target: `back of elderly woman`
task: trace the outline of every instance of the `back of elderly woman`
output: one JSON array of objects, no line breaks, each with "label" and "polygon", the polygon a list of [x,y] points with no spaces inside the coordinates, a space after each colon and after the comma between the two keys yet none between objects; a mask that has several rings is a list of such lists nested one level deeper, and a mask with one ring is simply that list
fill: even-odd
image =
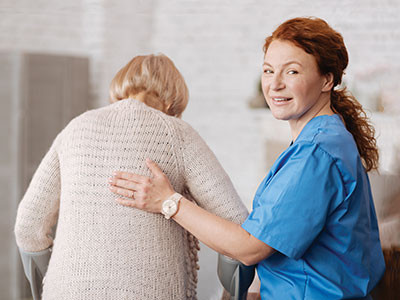
[{"label": "back of elderly woman", "polygon": [[[188,91],[183,78],[170,59],[162,55],[137,56],[117,73],[111,84],[110,91],[111,104],[105,107],[89,111],[72,120],[57,137],[38,168],[26,193],[19,206],[15,228],[17,243],[21,250],[34,252],[53,247],[52,253],[43,288],[43,299],[196,299],[198,241],[175,222],[169,222],[161,215],[149,213],[120,205],[114,201],[115,197],[109,190],[107,180],[115,169],[150,175],[145,163],[146,157],[156,161],[170,178],[175,190],[191,195],[200,206],[218,215],[238,223],[244,220],[247,213],[228,177],[213,154],[198,134],[186,123],[179,118],[187,105]],[[57,228],[54,241],[51,237],[51,229],[57,222]]]}]

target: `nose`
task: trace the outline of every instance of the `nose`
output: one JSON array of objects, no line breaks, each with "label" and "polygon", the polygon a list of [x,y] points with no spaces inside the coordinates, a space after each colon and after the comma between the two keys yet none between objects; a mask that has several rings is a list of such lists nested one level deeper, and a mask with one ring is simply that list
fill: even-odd
[{"label": "nose", "polygon": [[285,86],[284,81],[281,75],[282,74],[276,73],[272,76],[270,84],[270,89],[275,90],[280,90],[284,88]]}]

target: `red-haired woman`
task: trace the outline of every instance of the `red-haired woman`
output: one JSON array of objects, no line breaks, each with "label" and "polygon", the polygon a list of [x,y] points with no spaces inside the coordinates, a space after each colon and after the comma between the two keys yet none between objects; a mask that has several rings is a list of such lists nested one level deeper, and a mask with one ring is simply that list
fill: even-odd
[{"label": "red-haired woman", "polygon": [[372,196],[367,172],[378,167],[378,153],[373,129],[369,124],[361,105],[344,89],[337,89],[348,62],[348,55],[341,35],[330,27],[325,21],[315,18],[295,18],[282,23],[265,41],[262,83],[263,93],[275,118],[288,121],[291,127],[292,143],[279,157],[258,189],[253,202],[253,210],[245,222],[240,226],[210,214],[183,197],[168,211],[171,196],[175,193],[166,177],[155,163],[149,161],[148,165],[154,176],[150,178],[122,172],[117,172],[113,179],[111,189],[118,194],[125,195],[132,189],[136,192],[133,200],[117,199],[121,204],[168,215],[210,247],[247,265],[256,264],[261,283],[261,299],[370,299],[369,293],[378,282],[385,269]]}]

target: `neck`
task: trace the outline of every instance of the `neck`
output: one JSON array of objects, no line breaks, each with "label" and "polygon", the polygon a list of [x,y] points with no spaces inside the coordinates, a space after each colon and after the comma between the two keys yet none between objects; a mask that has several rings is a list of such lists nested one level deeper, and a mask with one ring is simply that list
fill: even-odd
[{"label": "neck", "polygon": [[141,102],[145,103],[145,98],[146,92],[140,92],[140,93],[133,95],[133,97],[132,98]]},{"label": "neck", "polygon": [[328,101],[324,101],[324,104],[320,107],[313,111],[309,111],[299,118],[294,120],[289,120],[289,124],[291,128],[292,139],[293,141],[294,142],[305,126],[310,120],[318,116],[325,115],[331,115],[335,114],[331,108],[331,104],[330,97]]}]

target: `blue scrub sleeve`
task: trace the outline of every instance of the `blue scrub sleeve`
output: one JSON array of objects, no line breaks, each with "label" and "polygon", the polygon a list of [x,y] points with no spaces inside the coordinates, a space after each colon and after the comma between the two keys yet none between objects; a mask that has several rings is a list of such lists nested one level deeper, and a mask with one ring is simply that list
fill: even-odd
[{"label": "blue scrub sleeve", "polygon": [[253,210],[242,226],[248,232],[271,247],[289,257],[296,259],[300,258],[313,242],[324,227],[327,217],[345,196],[345,191],[341,175],[332,157],[316,145],[311,143],[293,144],[287,154],[280,157],[276,168],[262,184],[254,200]]}]

